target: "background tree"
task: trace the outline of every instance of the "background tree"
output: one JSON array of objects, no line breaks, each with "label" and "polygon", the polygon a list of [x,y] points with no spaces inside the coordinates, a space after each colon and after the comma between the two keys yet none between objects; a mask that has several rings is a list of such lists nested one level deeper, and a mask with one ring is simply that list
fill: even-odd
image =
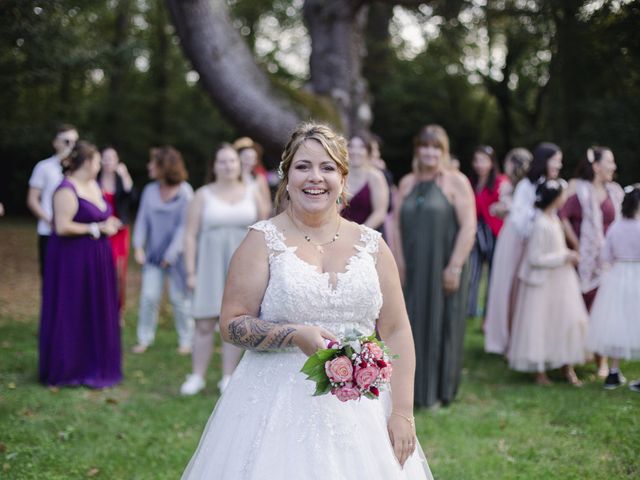
[{"label": "background tree", "polygon": [[[479,143],[491,143],[501,155],[511,146],[532,146],[540,140],[556,141],[565,150],[566,177],[589,144],[606,144],[615,152],[622,184],[639,180],[640,70],[640,7],[637,2],[576,0],[557,2],[549,0],[361,1],[272,0],[180,1],[180,9],[199,5],[224,15],[225,30],[215,30],[216,23],[200,22],[199,27],[211,43],[196,41],[197,28],[187,35],[172,25],[175,15],[162,0],[110,0],[106,2],[81,2],[77,0],[4,0],[0,15],[0,156],[7,174],[0,175],[0,198],[11,212],[23,212],[28,176],[35,162],[51,154],[50,140],[57,123],[77,123],[82,136],[101,145],[115,144],[139,184],[145,182],[148,148],[161,143],[173,144],[184,153],[194,185],[200,184],[213,145],[246,134],[255,136],[269,148],[268,163],[273,166],[289,129],[300,119],[319,118],[349,131],[368,127],[383,136],[383,155],[397,177],[410,169],[412,135],[425,123],[440,122],[449,132],[453,149],[467,169],[473,147]],[[210,92],[221,80],[207,73],[215,63],[232,93],[212,102]],[[185,56],[182,49],[198,51],[203,67]]]}]

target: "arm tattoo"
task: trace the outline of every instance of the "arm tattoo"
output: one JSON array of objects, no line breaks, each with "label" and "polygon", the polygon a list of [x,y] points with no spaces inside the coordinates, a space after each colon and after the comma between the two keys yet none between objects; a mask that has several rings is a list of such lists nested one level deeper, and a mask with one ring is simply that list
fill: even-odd
[{"label": "arm tattoo", "polygon": [[262,351],[267,350],[284,348],[292,345],[292,335],[297,329],[290,325],[277,324],[245,315],[232,320],[229,324],[229,339],[231,343],[249,350]]}]

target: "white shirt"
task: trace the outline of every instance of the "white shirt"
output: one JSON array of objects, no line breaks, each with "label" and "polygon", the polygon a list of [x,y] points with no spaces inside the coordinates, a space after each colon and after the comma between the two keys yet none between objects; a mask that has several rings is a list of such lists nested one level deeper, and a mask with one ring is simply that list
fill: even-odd
[{"label": "white shirt", "polygon": [[[35,166],[29,181],[29,186],[41,190],[40,205],[51,221],[53,210],[52,202],[54,192],[63,179],[62,167],[60,161],[56,154],[39,162]],[[39,235],[51,235],[51,226],[41,218],[38,222],[37,231]]]},{"label": "white shirt", "polygon": [[517,185],[514,192],[511,208],[507,219],[513,224],[522,238],[528,238],[532,230],[535,217],[535,212],[536,186],[530,182],[527,178],[523,178]]}]

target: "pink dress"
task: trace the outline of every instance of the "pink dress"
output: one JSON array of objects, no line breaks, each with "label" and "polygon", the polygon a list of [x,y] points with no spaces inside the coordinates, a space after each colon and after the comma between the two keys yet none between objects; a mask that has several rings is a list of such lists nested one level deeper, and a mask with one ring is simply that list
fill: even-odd
[{"label": "pink dress", "polygon": [[510,368],[518,371],[539,372],[560,367],[564,365],[584,363],[589,358],[584,344],[589,315],[582,300],[578,277],[572,265],[566,262],[568,252],[560,220],[556,215],[550,216],[540,212],[536,218],[519,273],[520,284],[518,288],[517,299],[510,344],[507,355]]},{"label": "pink dress", "polygon": [[517,185],[514,192],[510,212],[499,235],[495,246],[490,277],[484,328],[485,334],[485,351],[490,353],[505,354],[507,350],[518,283],[517,273],[524,251],[526,239],[530,232],[534,214],[535,188],[528,179],[523,179]]},{"label": "pink dress", "polygon": [[640,300],[640,220],[623,218],[614,223],[607,233],[602,255],[603,261],[610,264],[610,268],[603,273],[600,286],[592,308],[587,343],[590,350],[605,356],[628,359],[640,358]]}]

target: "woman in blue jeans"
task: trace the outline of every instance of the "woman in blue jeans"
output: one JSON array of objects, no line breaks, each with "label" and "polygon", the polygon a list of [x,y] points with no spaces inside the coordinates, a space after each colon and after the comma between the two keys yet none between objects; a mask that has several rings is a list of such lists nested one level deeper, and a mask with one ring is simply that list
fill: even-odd
[{"label": "woman in blue jeans", "polygon": [[153,181],[144,188],[133,232],[133,243],[135,260],[142,266],[142,280],[137,335],[138,344],[133,348],[133,353],[143,353],[154,341],[157,324],[158,312],[165,276],[169,281],[169,296],[175,319],[176,330],[178,334],[178,353],[188,355],[191,351],[194,324],[190,314],[190,310],[183,257],[183,239],[187,208],[193,196],[193,188],[186,182],[187,174],[181,154],[170,146],[150,149],[150,160],[147,165],[149,176]]}]

